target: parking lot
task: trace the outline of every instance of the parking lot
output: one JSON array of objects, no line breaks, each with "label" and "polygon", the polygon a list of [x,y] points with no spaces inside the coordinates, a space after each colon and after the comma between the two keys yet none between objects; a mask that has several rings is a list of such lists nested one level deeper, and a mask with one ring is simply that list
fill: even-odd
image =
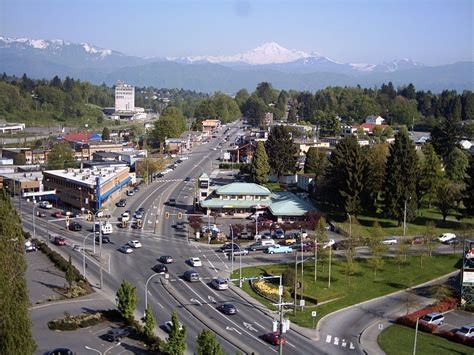
[{"label": "parking lot", "polygon": [[445,331],[455,331],[463,326],[474,323],[474,321],[472,313],[467,312],[459,310],[455,310],[444,314],[445,319],[443,325],[438,329]]}]

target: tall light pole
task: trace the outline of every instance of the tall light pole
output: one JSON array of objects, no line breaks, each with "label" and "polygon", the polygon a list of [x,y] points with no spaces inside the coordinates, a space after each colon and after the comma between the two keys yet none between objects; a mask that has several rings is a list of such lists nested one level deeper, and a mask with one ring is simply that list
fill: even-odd
[{"label": "tall light pole", "polygon": [[159,273],[155,273],[148,277],[148,278],[145,284],[145,310],[144,314],[146,315],[146,311],[148,304],[148,284],[151,280],[153,278],[158,275],[160,275]]},{"label": "tall light pole", "polygon": [[417,338],[418,326],[419,322],[419,318],[418,317],[416,321],[415,334],[413,350],[413,355],[416,355]]},{"label": "tall light pole", "polygon": [[93,348],[86,345],[83,347],[88,350],[96,352],[101,355],[103,354],[98,350]]},{"label": "tall light pole", "polygon": [[405,198],[404,205],[404,212],[403,229],[403,235],[405,238],[406,234],[406,224],[407,208],[407,201],[409,201],[411,200],[411,196],[407,198]]},{"label": "tall light pole", "polygon": [[234,235],[232,226],[231,224],[229,225],[231,232],[231,273],[233,272],[234,264]]}]

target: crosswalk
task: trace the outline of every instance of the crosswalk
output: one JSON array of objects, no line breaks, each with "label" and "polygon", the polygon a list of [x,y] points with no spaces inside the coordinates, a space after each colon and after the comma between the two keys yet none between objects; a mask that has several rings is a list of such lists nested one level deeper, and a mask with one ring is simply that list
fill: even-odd
[{"label": "crosswalk", "polygon": [[348,342],[346,339],[342,339],[336,336],[333,337],[332,335],[327,335],[326,338],[326,343],[332,343],[333,345],[340,346],[347,349],[351,350],[355,350],[355,347],[353,343],[352,342]]}]

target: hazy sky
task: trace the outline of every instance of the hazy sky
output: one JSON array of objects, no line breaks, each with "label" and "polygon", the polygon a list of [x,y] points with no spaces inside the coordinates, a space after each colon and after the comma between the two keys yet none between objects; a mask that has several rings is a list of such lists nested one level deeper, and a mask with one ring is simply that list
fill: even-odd
[{"label": "hazy sky", "polygon": [[232,0],[11,0],[0,0],[0,34],[5,36],[50,39],[57,38],[75,42],[88,42],[104,48],[114,49],[129,55],[150,56],[229,55],[249,50],[266,42],[274,41],[287,48],[314,51],[342,62],[360,62],[377,63],[386,60],[409,58],[431,65],[474,60],[473,26],[473,0]]}]

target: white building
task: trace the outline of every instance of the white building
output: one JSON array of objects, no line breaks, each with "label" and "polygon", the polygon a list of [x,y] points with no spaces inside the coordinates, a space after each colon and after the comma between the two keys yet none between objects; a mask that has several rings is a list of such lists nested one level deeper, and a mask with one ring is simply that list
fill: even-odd
[{"label": "white building", "polygon": [[123,81],[118,81],[115,90],[115,112],[125,111],[134,112],[135,110],[135,89],[132,85],[128,85],[122,82]]},{"label": "white building", "polygon": [[382,125],[385,121],[385,119],[380,116],[371,115],[366,118],[365,123],[369,124]]}]

